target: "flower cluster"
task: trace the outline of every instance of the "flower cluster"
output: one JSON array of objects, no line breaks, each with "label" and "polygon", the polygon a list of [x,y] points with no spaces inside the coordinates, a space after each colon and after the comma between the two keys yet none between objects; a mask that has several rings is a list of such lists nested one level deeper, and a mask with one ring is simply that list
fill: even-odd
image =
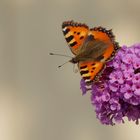
[{"label": "flower cluster", "polygon": [[[91,101],[95,109],[97,117],[101,122],[102,124],[113,125],[117,122],[118,123],[124,122],[123,117],[127,117],[129,121],[131,120],[136,122],[136,124],[138,124],[138,120],[140,117],[140,44],[137,44],[130,47],[123,46],[118,52],[116,55],[113,60],[109,61],[106,65],[106,67],[102,74],[102,76],[99,81],[99,82],[94,83],[91,87]],[[84,94],[85,94],[88,89],[87,89],[86,85],[82,79],[81,81],[81,88]]]}]

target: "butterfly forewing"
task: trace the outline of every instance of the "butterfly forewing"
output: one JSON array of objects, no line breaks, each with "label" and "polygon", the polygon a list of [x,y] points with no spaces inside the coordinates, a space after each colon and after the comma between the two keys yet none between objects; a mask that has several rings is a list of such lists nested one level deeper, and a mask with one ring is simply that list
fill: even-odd
[{"label": "butterfly forewing", "polygon": [[94,36],[95,40],[100,40],[108,44],[108,46],[104,52],[103,57],[104,55],[105,60],[107,60],[114,56],[115,53],[119,48],[118,44],[117,46],[115,42],[115,37],[112,32],[112,30],[106,30],[105,28],[98,26],[100,27],[97,27],[90,29],[92,35]]},{"label": "butterfly forewing", "polygon": [[78,54],[79,51],[81,46],[82,45],[84,41],[87,36],[88,30],[89,30],[87,25],[79,23],[78,23],[71,21],[65,21],[67,22],[63,22],[62,26],[62,30],[66,40],[73,54],[76,54],[74,55]]}]

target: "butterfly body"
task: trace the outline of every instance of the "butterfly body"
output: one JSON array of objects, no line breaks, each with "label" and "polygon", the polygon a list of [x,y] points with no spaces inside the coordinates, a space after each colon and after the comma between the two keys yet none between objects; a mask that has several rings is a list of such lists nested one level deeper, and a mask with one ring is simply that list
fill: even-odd
[{"label": "butterfly body", "polygon": [[88,42],[83,44],[82,48],[84,48],[83,50],[81,49],[78,54],[74,57],[72,59],[70,62],[75,63],[79,63],[77,62],[84,61],[82,62],[87,61],[99,61],[103,60],[103,56],[100,55],[101,54],[103,55],[102,52],[105,48],[106,50],[107,45],[104,43],[100,41],[91,40],[93,41],[88,41]]},{"label": "butterfly body", "polygon": [[82,77],[85,81],[86,83],[90,83],[94,81],[98,80],[99,74],[103,69],[107,60],[108,62],[114,55],[119,48],[118,44],[114,41],[114,36],[111,30],[107,30],[104,28],[99,26],[91,29],[89,29],[87,25],[71,21],[65,21],[67,22],[63,22],[62,27],[63,32],[66,40],[72,52],[75,56],[69,61],[72,63],[78,63],[79,70]]}]

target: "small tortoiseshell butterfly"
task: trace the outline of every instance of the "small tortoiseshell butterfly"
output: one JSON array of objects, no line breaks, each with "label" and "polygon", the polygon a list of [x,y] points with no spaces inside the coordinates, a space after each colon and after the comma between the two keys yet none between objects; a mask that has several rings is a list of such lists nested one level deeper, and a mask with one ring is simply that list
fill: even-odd
[{"label": "small tortoiseshell butterfly", "polygon": [[111,30],[107,30],[104,28],[100,26],[89,29],[89,28],[87,25],[79,23],[72,21],[66,21],[62,23],[62,30],[64,34],[66,40],[68,44],[70,49],[75,56],[69,61],[73,63],[78,63],[79,70],[82,77],[85,81],[88,84],[94,81],[97,81],[99,77],[99,74],[103,69],[105,65],[106,61],[110,60],[114,55],[119,48],[118,43],[116,43],[114,38],[115,38]]}]

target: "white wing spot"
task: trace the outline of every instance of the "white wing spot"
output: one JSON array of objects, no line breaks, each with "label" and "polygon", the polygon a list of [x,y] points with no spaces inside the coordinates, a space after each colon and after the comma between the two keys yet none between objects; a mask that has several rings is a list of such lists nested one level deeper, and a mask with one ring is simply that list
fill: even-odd
[{"label": "white wing spot", "polygon": [[62,29],[64,31],[68,28],[66,27]]}]

